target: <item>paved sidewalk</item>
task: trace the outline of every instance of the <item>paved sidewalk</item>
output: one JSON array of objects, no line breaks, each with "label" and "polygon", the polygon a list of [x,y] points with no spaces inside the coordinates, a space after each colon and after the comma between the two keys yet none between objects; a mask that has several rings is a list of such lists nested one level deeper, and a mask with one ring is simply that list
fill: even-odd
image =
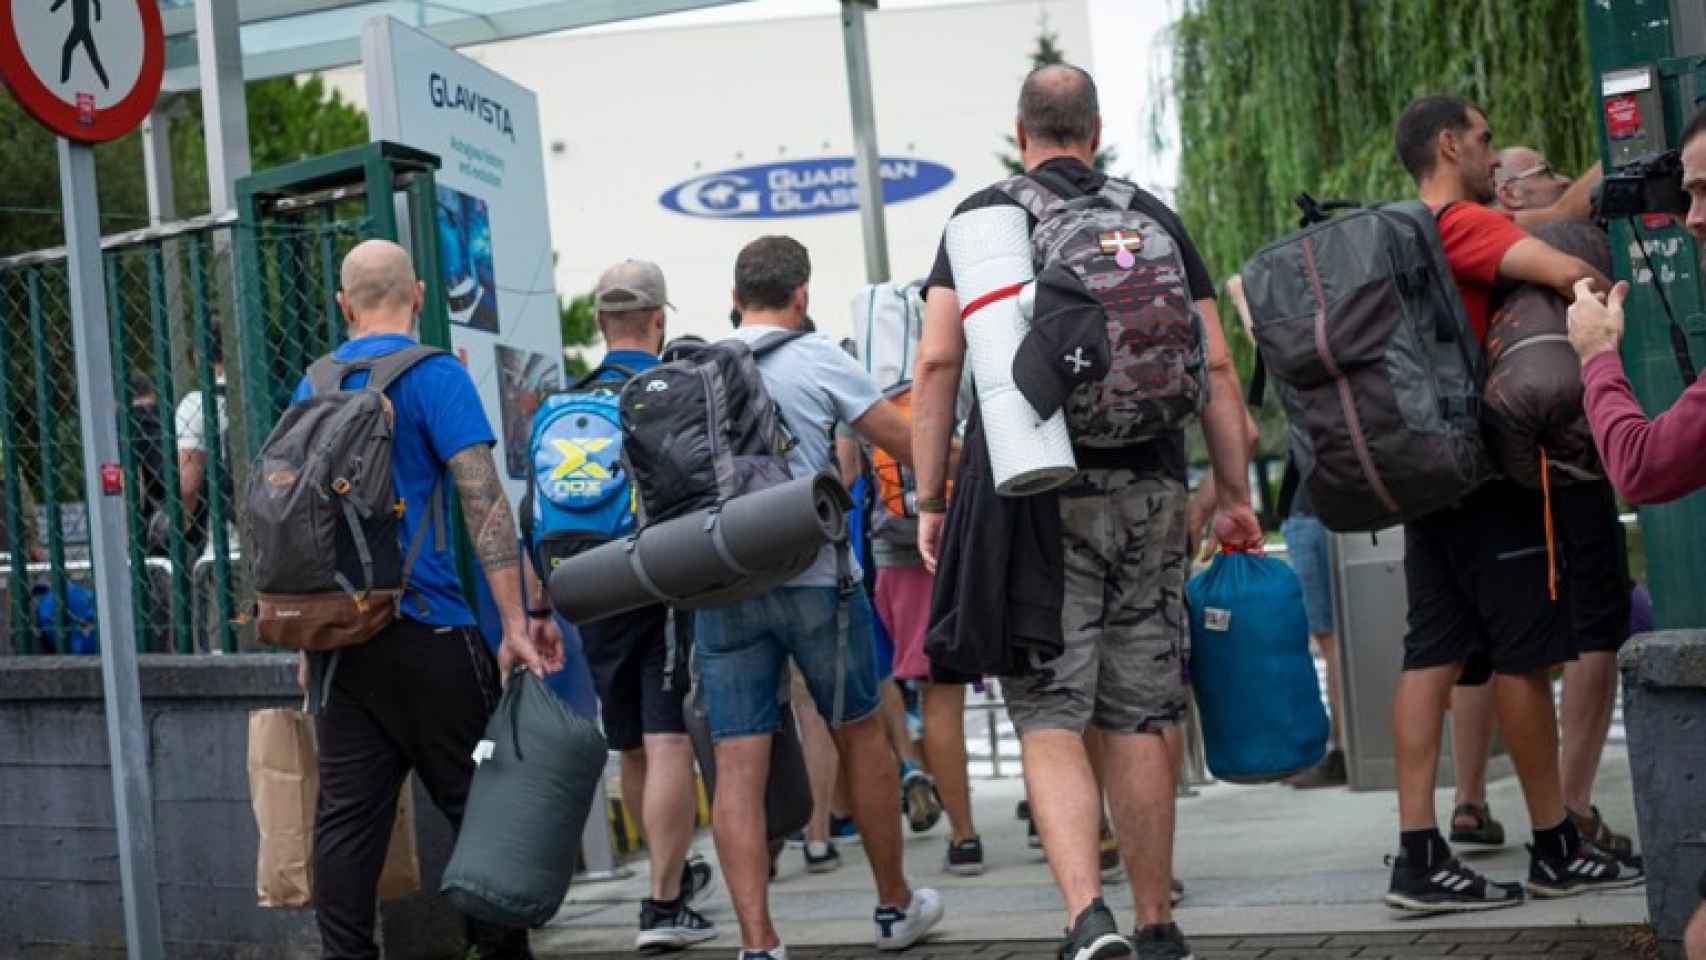
[{"label": "paved sidewalk", "polygon": [[[1443,956],[1458,960],[1526,960],[1542,957],[1559,960],[1649,960],[1653,955],[1644,944],[1641,927],[1566,927],[1490,930],[1289,935],[1195,938],[1191,944],[1198,960],[1415,960]],[[846,960],[884,956],[916,960],[1055,960],[1056,943],[1016,941],[922,944],[902,954],[880,954],[868,945],[789,949],[790,960]],[[729,956],[727,947],[683,953],[685,960]],[[632,960],[634,953],[581,954],[582,960]]]}]

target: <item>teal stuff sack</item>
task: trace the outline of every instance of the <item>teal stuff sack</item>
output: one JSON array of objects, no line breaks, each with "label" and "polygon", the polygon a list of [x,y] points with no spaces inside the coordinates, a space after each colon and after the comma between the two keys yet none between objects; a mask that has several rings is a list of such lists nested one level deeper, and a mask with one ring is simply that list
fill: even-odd
[{"label": "teal stuff sack", "polygon": [[1330,729],[1309,647],[1307,619],[1299,580],[1287,562],[1251,553],[1223,553],[1187,584],[1192,644],[1191,677],[1201,718],[1207,765],[1215,778],[1243,784],[1281,780],[1321,761]]},{"label": "teal stuff sack", "polygon": [[478,763],[457,840],[440,889],[458,911],[477,919],[508,928],[537,928],[549,921],[560,909],[577,865],[582,834],[605,767],[608,747],[596,724],[571,712],[541,680],[525,670],[515,671],[475,753]]}]

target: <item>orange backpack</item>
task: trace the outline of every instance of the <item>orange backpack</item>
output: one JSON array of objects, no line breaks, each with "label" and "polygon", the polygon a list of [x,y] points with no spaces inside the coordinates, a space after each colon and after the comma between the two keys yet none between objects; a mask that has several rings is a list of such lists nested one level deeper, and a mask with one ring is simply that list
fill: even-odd
[{"label": "orange backpack", "polygon": [[[889,514],[896,517],[912,518],[917,516],[916,503],[916,483],[913,470],[901,464],[890,454],[878,447],[872,446],[872,473],[875,478],[878,497]],[[885,391],[885,398],[901,412],[910,424],[912,417],[911,397],[912,380],[904,380]],[[951,493],[952,482],[950,477],[946,489]]]}]

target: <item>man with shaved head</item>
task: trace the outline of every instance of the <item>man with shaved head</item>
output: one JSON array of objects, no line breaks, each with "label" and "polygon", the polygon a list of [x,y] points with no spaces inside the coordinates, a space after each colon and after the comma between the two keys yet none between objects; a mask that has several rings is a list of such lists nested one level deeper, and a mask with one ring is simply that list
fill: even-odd
[{"label": "man with shaved head", "polygon": [[[452,355],[442,352],[414,364],[383,389],[395,412],[391,467],[394,487],[405,508],[398,534],[402,545],[420,544],[405,586],[398,619],[365,644],[341,649],[329,696],[317,719],[320,788],[314,838],[316,907],[324,958],[378,958],[373,936],[377,884],[383,867],[399,790],[411,768],[454,827],[459,828],[474,771],[473,755],[509,670],[521,665],[539,674],[561,667],[561,638],[549,612],[525,609],[520,576],[529,576],[528,596],[544,596],[531,570],[518,563],[517,530],[492,457],[495,439],[470,376]],[[331,356],[343,365],[341,389],[358,389],[367,384],[373,362],[416,344],[416,320],[425,296],[406,250],[387,240],[368,240],[353,248],[343,261],[338,302],[350,336]],[[467,532],[503,620],[503,640],[495,663],[464,599],[454,556],[442,531],[449,515],[438,489],[446,477],[456,487]],[[469,943],[483,960],[529,957],[525,930],[500,930],[469,918],[466,922]],[[315,392],[305,377],[292,402],[302,402]],[[424,523],[435,525],[440,535],[415,538]]]},{"label": "man with shaved head", "polygon": [[1497,205],[1510,212],[1517,225],[1527,228],[1558,220],[1587,219],[1592,215],[1592,192],[1602,180],[1601,167],[1597,164],[1579,179],[1574,180],[1554,169],[1541,152],[1528,146],[1509,146],[1496,154],[1493,181]]},{"label": "man with shaved head", "polygon": [[[954,516],[946,517],[947,464],[966,346],[953,269],[943,246],[927,281],[924,331],[915,373],[913,438],[920,553],[937,578],[931,619],[932,639],[946,632],[959,647],[1000,636],[1008,647],[1059,641],[1052,659],[1031,648],[1031,671],[1002,679],[1009,711],[1020,736],[1030,808],[1067,911],[1062,960],[1186,960],[1191,952],[1170,911],[1175,777],[1167,736],[1186,710],[1185,668],[1189,653],[1183,597],[1187,560],[1185,447],[1181,428],[1109,437],[1096,431],[1106,397],[1136,394],[1132,354],[1158,345],[1151,330],[1166,329],[1191,345],[1180,378],[1209,385],[1201,417],[1217,482],[1214,509],[1219,540],[1237,547],[1262,541],[1249,501],[1244,423],[1238,384],[1215,311],[1215,287],[1184,226],[1160,200],[1128,182],[1092,169],[1102,129],[1095,83],[1085,70],[1065,64],[1037,68],[1020,91],[1016,128],[1025,174],[971,195],[954,214],[1000,205],[1023,208],[1034,232],[1067,201],[1111,218],[1077,259],[1039,258],[1032,333],[1014,360],[1014,380],[1039,418],[1066,409],[1079,475],[1058,491],[1022,498],[996,497],[981,439],[969,436],[954,487]],[[1106,774],[1107,797],[1139,917],[1128,940],[1101,897],[1100,843],[1102,794],[1085,739],[1092,727]],[[978,541],[982,531],[1020,532],[1060,549],[1005,552],[1014,536]],[[933,661],[932,676],[956,672]]]}]

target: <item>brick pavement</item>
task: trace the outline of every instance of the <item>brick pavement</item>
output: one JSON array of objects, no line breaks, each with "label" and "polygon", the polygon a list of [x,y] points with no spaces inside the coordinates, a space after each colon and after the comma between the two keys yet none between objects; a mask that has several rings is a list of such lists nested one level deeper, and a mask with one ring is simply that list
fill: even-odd
[{"label": "brick pavement", "polygon": [[[1191,938],[1197,960],[1422,960],[1440,956],[1456,960],[1531,960],[1542,957],[1552,960],[1657,960],[1649,929],[1642,927],[1572,927],[1453,931],[1428,930],[1338,934],[1313,934]],[[957,942],[921,945],[901,954],[880,954],[869,946],[804,947],[789,950],[790,960],[855,960],[884,956],[916,960],[1055,960],[1056,942],[1007,941],[1003,942]],[[726,946],[683,953],[685,960],[730,956],[733,950]],[[576,960],[632,960],[634,953],[579,954]]]}]

